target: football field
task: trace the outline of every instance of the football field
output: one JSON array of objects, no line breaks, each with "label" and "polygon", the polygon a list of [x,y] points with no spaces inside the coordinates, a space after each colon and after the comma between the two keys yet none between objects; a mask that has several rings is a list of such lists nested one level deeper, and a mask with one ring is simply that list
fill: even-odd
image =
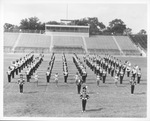
[{"label": "football field", "polygon": [[[123,84],[118,84],[118,86],[115,86],[113,78],[108,74],[106,78],[106,82],[104,85],[101,81],[99,88],[96,84],[96,75],[86,66],[87,74],[87,79],[86,84],[88,87],[88,93],[90,97],[87,102],[86,112],[82,113],[81,101],[80,96],[77,92],[77,88],[75,82],[75,74],[77,71],[72,59],[73,54],[66,54],[67,61],[69,74],[67,84],[64,83],[62,63],[62,54],[56,54],[55,57],[54,68],[53,66],[52,74],[50,79],[50,83],[46,83],[46,72],[51,56],[50,54],[44,54],[44,60],[41,64],[37,70],[38,74],[39,74],[39,78],[38,82],[32,77],[30,82],[25,82],[24,87],[24,94],[19,93],[19,86],[17,82],[19,75],[12,79],[11,83],[8,83],[7,74],[6,74],[8,67],[12,61],[20,58],[21,57],[25,56],[25,53],[19,54],[8,54],[4,53],[4,77],[3,90],[4,94],[3,99],[4,105],[3,109],[4,113],[4,117],[146,117],[147,111],[147,58],[139,57],[116,57],[123,61],[129,60],[133,65],[137,64],[142,70],[142,74],[141,83],[136,85],[134,93],[132,96],[130,90],[129,78],[125,75],[123,82]],[[57,71],[59,74],[59,78],[58,87],[56,87],[54,80],[54,75]],[[79,58],[83,61],[83,55],[78,55]],[[25,74],[26,68],[20,73]],[[35,55],[35,57],[39,55]]]}]

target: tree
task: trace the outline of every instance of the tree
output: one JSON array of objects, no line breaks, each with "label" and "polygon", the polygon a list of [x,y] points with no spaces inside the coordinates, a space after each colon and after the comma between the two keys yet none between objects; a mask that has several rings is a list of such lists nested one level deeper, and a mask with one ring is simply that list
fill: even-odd
[{"label": "tree", "polygon": [[109,22],[109,26],[111,30],[113,33],[114,34],[123,34],[124,30],[126,29],[126,25],[124,23],[121,19],[114,19],[116,20],[111,20],[113,21]]},{"label": "tree", "polygon": [[19,29],[20,28],[16,25],[11,24],[9,23],[5,23],[4,26],[4,32],[9,32],[18,31]]},{"label": "tree", "polygon": [[110,27],[107,27],[107,29],[106,27],[104,31],[103,29],[103,34],[105,35],[109,35],[113,34],[112,29],[111,31]]},{"label": "tree", "polygon": [[45,23],[42,23],[40,21],[37,27],[38,30],[45,30]]},{"label": "tree", "polygon": [[29,29],[29,22],[27,18],[23,19],[22,19],[20,23],[20,29]]},{"label": "tree", "polygon": [[139,33],[137,34],[142,35],[146,35],[147,32],[145,31],[147,30],[141,29]]},{"label": "tree", "polygon": [[27,18],[21,20],[20,24],[20,28],[23,29],[27,29],[34,30],[38,29],[39,25],[40,27],[41,22],[38,21],[40,20],[36,17],[31,17],[27,19]]},{"label": "tree", "polygon": [[89,18],[84,18],[79,20],[79,19],[72,21],[70,21],[72,22],[68,24],[73,25],[89,26],[87,25],[91,26],[90,27],[89,31],[91,35],[98,34],[100,34],[105,27],[105,25],[101,22],[99,22],[97,17],[92,17],[94,18],[87,17]]},{"label": "tree", "polygon": [[36,17],[32,17],[28,19],[29,21],[29,29],[34,30],[36,30],[40,24],[39,19]]},{"label": "tree", "polygon": [[8,30],[12,30],[14,27],[14,25],[7,23],[5,23],[4,26],[4,31]]},{"label": "tree", "polygon": [[132,33],[132,29],[130,28],[126,28],[124,31],[124,35],[131,35]]},{"label": "tree", "polygon": [[45,24],[56,25],[60,25],[61,23],[54,21],[50,21]]}]

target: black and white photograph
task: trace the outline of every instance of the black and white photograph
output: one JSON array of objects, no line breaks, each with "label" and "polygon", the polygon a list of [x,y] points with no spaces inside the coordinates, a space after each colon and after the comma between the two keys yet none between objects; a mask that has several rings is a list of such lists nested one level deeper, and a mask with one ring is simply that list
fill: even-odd
[{"label": "black and white photograph", "polygon": [[148,79],[149,75],[148,66],[149,49],[148,45],[149,13],[150,0],[145,0],[141,1],[137,0],[125,1],[111,0],[102,0],[98,1],[94,0],[61,1],[47,0],[0,0],[1,22],[1,63],[1,105],[1,119],[6,120],[27,120],[38,119],[42,120],[59,119],[90,120],[109,120],[113,119],[126,120],[130,119],[135,121],[139,120],[146,121],[150,120],[149,113],[149,88]]}]

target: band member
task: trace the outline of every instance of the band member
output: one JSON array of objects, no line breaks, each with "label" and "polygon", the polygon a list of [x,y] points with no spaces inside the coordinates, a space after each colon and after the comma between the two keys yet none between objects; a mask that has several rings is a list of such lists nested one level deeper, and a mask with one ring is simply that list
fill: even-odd
[{"label": "band member", "polygon": [[87,94],[86,87],[83,87],[82,91],[82,95],[81,93],[80,97],[82,100],[82,112],[85,112],[86,108],[87,99],[89,99],[89,95]]},{"label": "band member", "polygon": [[119,78],[117,74],[115,74],[114,80],[116,87],[117,85],[118,81],[118,77]]},{"label": "band member", "polygon": [[77,71],[75,77],[75,82],[78,81],[79,77],[79,75]]},{"label": "band member", "polygon": [[13,79],[14,77],[15,70],[14,66],[9,66],[9,70],[11,70],[11,73]]},{"label": "band member", "polygon": [[23,74],[20,74],[20,79],[18,81],[20,92],[21,93],[23,93],[23,85],[25,81],[23,78]]},{"label": "band member", "polygon": [[47,83],[49,83],[50,77],[50,68],[48,67],[46,74]]},{"label": "band member", "polygon": [[11,82],[11,71],[12,71],[10,67],[8,67],[7,76],[8,74],[8,82]]},{"label": "band member", "polygon": [[58,86],[58,74],[57,72],[54,76],[54,81],[55,79],[56,86]]},{"label": "band member", "polygon": [[68,73],[67,71],[64,71],[64,82],[67,83]]},{"label": "band member", "polygon": [[135,81],[136,72],[136,69],[134,67],[132,70],[132,76]]},{"label": "band member", "polygon": [[109,63],[108,68],[108,74],[110,74],[111,70],[111,65]]},{"label": "band member", "polygon": [[38,80],[38,76],[39,78],[37,71],[34,76],[35,81],[37,82]]},{"label": "band member", "polygon": [[78,90],[78,94],[80,94],[80,93],[82,82],[80,78],[76,80],[77,90]]},{"label": "band member", "polygon": [[103,75],[103,83],[105,83],[107,73],[106,72],[104,68],[103,72],[102,77]]},{"label": "band member", "polygon": [[130,75],[131,67],[129,66],[128,65],[126,69],[127,73],[127,77],[131,76]]},{"label": "band member", "polygon": [[28,82],[30,82],[30,70],[29,68],[26,72],[27,83]]},{"label": "band member", "polygon": [[114,67],[112,65],[111,74],[112,78],[114,75]]},{"label": "band member", "polygon": [[140,67],[137,73],[137,82],[139,85],[141,78],[141,69]]},{"label": "band member", "polygon": [[131,85],[131,94],[135,93],[134,92],[134,89],[136,84],[136,80],[135,82],[134,77],[131,77],[130,83]]},{"label": "band member", "polygon": [[119,74],[120,76],[120,83],[121,85],[123,80],[124,74],[124,73],[122,69],[121,70]]},{"label": "band member", "polygon": [[102,80],[103,71],[101,67],[99,72],[100,74],[100,80]]},{"label": "band member", "polygon": [[100,79],[100,75],[98,73],[96,78],[97,80],[97,86],[99,86]]},{"label": "band member", "polygon": [[82,74],[82,77],[83,83],[86,83],[86,79],[87,75],[86,71],[84,70]]}]

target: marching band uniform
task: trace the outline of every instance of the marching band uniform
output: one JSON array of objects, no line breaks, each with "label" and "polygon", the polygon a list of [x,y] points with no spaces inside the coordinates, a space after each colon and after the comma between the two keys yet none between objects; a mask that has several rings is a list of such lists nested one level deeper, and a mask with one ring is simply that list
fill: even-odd
[{"label": "marching band uniform", "polygon": [[108,63],[106,63],[105,66],[105,70],[107,73],[108,67]]},{"label": "marching band uniform", "polygon": [[56,73],[54,77],[56,85],[57,87],[58,85],[58,73]]},{"label": "marching band uniform", "polygon": [[119,72],[121,70],[122,66],[121,61],[119,63]]},{"label": "marching band uniform", "polygon": [[34,78],[36,82],[38,81],[38,77],[39,77],[37,72],[36,74],[35,72]]},{"label": "marching band uniform", "polygon": [[23,76],[24,75],[20,74],[20,79],[18,81],[20,92],[21,93],[23,93],[23,85],[25,81],[23,78]]},{"label": "marching band uniform", "polygon": [[110,74],[111,70],[111,65],[109,63],[108,68],[108,74]]},{"label": "marching band uniform", "polygon": [[141,69],[139,68],[137,75],[137,83],[139,84],[140,83],[141,75]]},{"label": "marching band uniform", "polygon": [[99,86],[100,79],[100,75],[98,73],[97,75],[97,86]]},{"label": "marching band uniform", "polygon": [[106,77],[107,74],[105,70],[103,72],[103,76],[102,74],[103,78],[103,83],[105,83]]},{"label": "marching band uniform", "polygon": [[64,71],[64,82],[67,83],[68,73],[67,71]]},{"label": "marching band uniform", "polygon": [[115,74],[114,81],[116,86],[117,86],[118,80],[118,76],[119,75]]},{"label": "marching band uniform", "polygon": [[82,98],[82,112],[85,112],[86,108],[87,99],[89,99],[89,96],[86,91],[86,87],[83,87],[83,90],[81,95],[80,96],[81,100]]},{"label": "marching band uniform", "polygon": [[130,81],[131,87],[131,94],[135,93],[134,92],[134,87],[135,89],[136,82],[132,76]]},{"label": "marching band uniform", "polygon": [[11,82],[11,68],[9,66],[8,70],[9,69],[7,72],[8,78],[8,82]]},{"label": "marching band uniform", "polygon": [[28,82],[30,82],[30,70],[29,68],[26,72],[27,83]]},{"label": "marching band uniform", "polygon": [[114,75],[114,67],[112,65],[111,74],[112,78]]},{"label": "marching band uniform", "polygon": [[14,77],[15,69],[12,65],[11,67],[12,71],[11,70],[12,76],[13,79]]},{"label": "marching band uniform", "polygon": [[84,70],[82,76],[83,83],[86,83],[86,80],[87,74]]},{"label": "marching band uniform", "polygon": [[123,79],[124,75],[123,70],[121,70],[120,73],[120,84],[122,84]]},{"label": "marching band uniform", "polygon": [[80,93],[82,82],[80,79],[77,79],[76,82],[78,93],[79,95]]},{"label": "marching band uniform", "polygon": [[130,75],[131,67],[129,66],[128,65],[126,69],[127,73],[127,77],[131,76]]},{"label": "marching band uniform", "polygon": [[50,72],[51,71],[47,70],[46,75],[47,83],[49,83],[50,77]]},{"label": "marching band uniform", "polygon": [[102,79],[103,71],[101,67],[99,73],[100,71],[100,81]]},{"label": "marching band uniform", "polygon": [[136,71],[133,67],[132,73],[133,81],[134,79],[135,81]]}]

